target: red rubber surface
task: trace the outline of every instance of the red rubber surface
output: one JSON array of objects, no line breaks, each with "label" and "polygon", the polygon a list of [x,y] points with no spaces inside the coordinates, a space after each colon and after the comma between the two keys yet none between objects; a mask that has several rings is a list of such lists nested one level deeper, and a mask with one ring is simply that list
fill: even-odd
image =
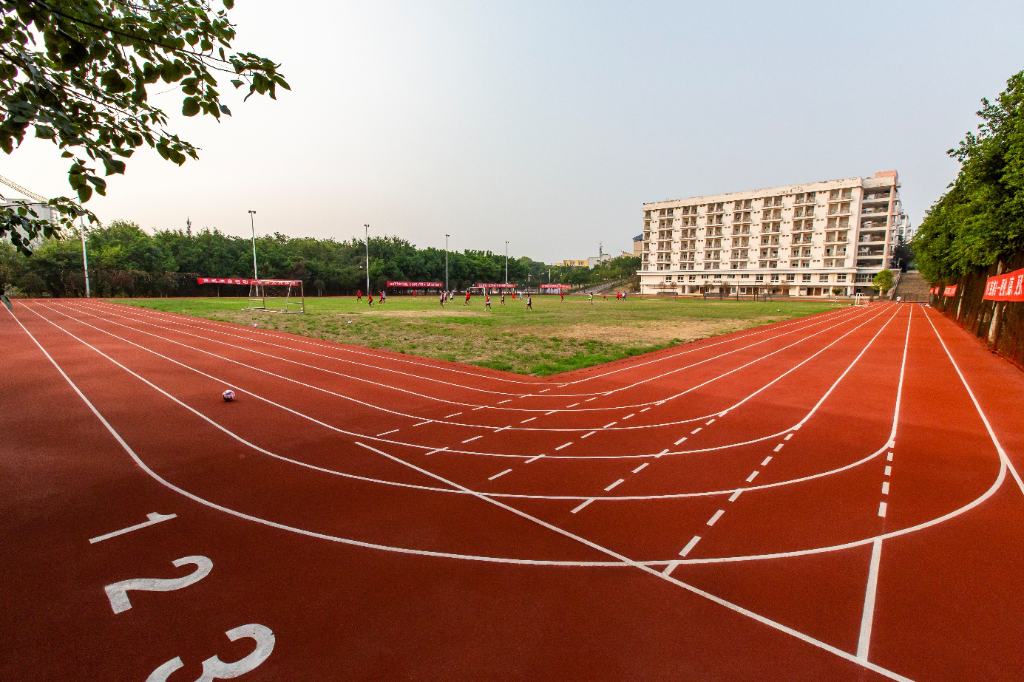
[{"label": "red rubber surface", "polygon": [[[1024,376],[928,307],[906,304],[842,310],[764,327],[543,380],[94,301],[15,301],[14,313],[0,312],[3,437],[0,447],[0,514],[5,582],[0,679],[197,680],[213,655],[225,662],[260,659],[239,680],[367,679],[1020,680],[1024,675],[1024,491],[1016,472],[1024,463]],[[179,579],[199,569],[173,560],[199,556],[213,563],[208,574],[170,591],[127,590],[131,607],[116,614],[105,587],[126,579]],[[273,638],[228,640],[226,633],[241,625],[261,625]],[[144,522],[151,513],[177,516],[100,540],[94,539]],[[177,656],[182,666],[164,677],[149,674]],[[233,404],[219,398],[228,386],[238,394]]]}]

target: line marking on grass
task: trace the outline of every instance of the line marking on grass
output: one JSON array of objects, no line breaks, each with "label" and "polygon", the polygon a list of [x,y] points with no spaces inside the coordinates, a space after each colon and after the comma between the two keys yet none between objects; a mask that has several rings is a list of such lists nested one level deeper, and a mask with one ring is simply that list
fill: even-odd
[{"label": "line marking on grass", "polygon": [[784,447],[784,443],[780,443],[774,448],[774,452],[778,452]]},{"label": "line marking on grass", "polygon": [[712,527],[721,517],[725,513],[725,509],[720,509],[708,520],[707,525]]},{"label": "line marking on grass", "polygon": [[618,421],[613,421],[600,428],[605,429],[606,429],[616,424],[617,422]]},{"label": "line marking on grass", "polygon": [[536,419],[538,417],[532,417],[523,420],[519,423],[524,424],[530,422]]},{"label": "line marking on grass", "polygon": [[886,476],[890,476],[892,471],[892,467],[890,466],[886,466],[884,471],[884,475]]},{"label": "line marking on grass", "polygon": [[447,419],[462,414],[462,412],[457,412],[445,416],[444,419]]},{"label": "line marking on grass", "polygon": [[488,480],[494,480],[512,471],[512,469],[511,468],[503,471],[488,478]]},{"label": "line marking on grass", "polygon": [[883,501],[880,504],[878,514],[879,517],[885,517],[887,509],[887,503]]},{"label": "line marking on grass", "polygon": [[618,479],[618,480],[614,482],[605,488],[606,492],[610,491],[616,487],[623,482],[624,482],[624,479]]},{"label": "line marking on grass", "polygon": [[583,509],[588,505],[594,501],[594,498],[589,498],[572,510],[571,511],[572,514],[576,514]]},{"label": "line marking on grass", "polygon": [[389,431],[384,432],[376,435],[376,437],[380,437],[394,433],[400,431],[398,430],[401,430],[396,428]]},{"label": "line marking on grass", "polygon": [[737,489],[728,499],[729,502],[734,502],[740,495],[743,491],[743,489]]},{"label": "line marking on grass", "polygon": [[694,535],[691,539],[683,549],[679,553],[680,556],[686,557],[696,544],[701,540],[701,536]]},{"label": "line marking on grass", "polygon": [[650,464],[646,462],[645,462],[631,472],[635,474],[638,473]]},{"label": "line marking on grass", "polygon": [[462,441],[463,444],[465,444],[478,439],[482,438],[482,435],[478,435],[467,439]]},{"label": "line marking on grass", "polygon": [[529,459],[524,462],[524,464],[528,464],[537,460],[544,457],[545,456],[544,454],[540,454],[536,456]]},{"label": "line marking on grass", "polygon": [[697,428],[692,431],[691,430],[691,435],[695,434],[701,431],[703,427],[697,427]]},{"label": "line marking on grass", "polygon": [[759,473],[759,471],[755,470],[748,476],[746,480],[747,482],[751,482],[756,478]]},{"label": "line marking on grass", "polygon": [[415,427],[421,426],[422,425],[431,423],[431,420],[426,420],[413,425]]},{"label": "line marking on grass", "polygon": [[890,485],[888,481],[886,481],[882,483],[882,494],[884,495],[888,495],[889,491],[889,485]]},{"label": "line marking on grass", "polygon": [[581,439],[584,439],[596,433],[596,431],[591,431],[586,434],[582,436],[581,435]]},{"label": "line marking on grass", "polygon": [[761,466],[767,466],[772,459],[772,456],[768,456],[762,461]]},{"label": "line marking on grass", "polygon": [[560,450],[565,448],[571,445],[573,441],[571,441],[556,447],[555,450]]},{"label": "line marking on grass", "polygon": [[674,445],[679,445],[683,442],[687,440],[687,436],[686,438],[685,436],[675,441]]}]

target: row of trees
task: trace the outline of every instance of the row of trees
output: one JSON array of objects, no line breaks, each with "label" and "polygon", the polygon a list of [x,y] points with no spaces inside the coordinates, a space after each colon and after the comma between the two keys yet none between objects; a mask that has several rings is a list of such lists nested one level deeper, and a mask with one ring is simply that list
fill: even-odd
[{"label": "row of trees", "polygon": [[1006,90],[993,102],[982,100],[982,109],[977,113],[982,120],[977,134],[969,133],[957,148],[947,152],[961,163],[960,172],[948,192],[933,205],[922,222],[912,242],[920,272],[930,281],[949,280],[983,269],[1024,250],[1024,70],[1009,79]]},{"label": "row of trees", "polygon": [[[166,230],[149,234],[134,223],[116,220],[107,226],[87,232],[90,285],[94,296],[185,296],[210,295],[214,290],[196,284],[196,277],[247,277],[252,272],[252,244],[249,239],[226,235],[218,230]],[[366,288],[366,244],[361,240],[340,241],[288,237],[276,234],[256,239],[257,262],[261,278],[301,279],[309,295],[347,295]],[[80,234],[71,239],[46,239],[27,257],[8,243],[0,243],[0,289],[12,295],[45,296],[83,296],[85,289]],[[433,248],[419,249],[398,236],[369,239],[369,268],[371,289],[378,292],[388,280],[445,281],[445,250]],[[507,260],[508,280],[524,287],[550,281],[581,286],[632,277],[639,266],[639,258],[620,257],[592,269],[555,267],[525,257]],[[448,279],[450,287],[460,289],[478,282],[504,282],[506,262],[504,255],[485,251],[468,250],[448,253]]]}]

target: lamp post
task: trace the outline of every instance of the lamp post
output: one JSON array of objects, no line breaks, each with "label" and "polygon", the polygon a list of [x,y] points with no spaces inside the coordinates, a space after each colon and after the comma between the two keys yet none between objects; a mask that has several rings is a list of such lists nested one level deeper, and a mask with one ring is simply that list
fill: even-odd
[{"label": "lamp post", "polygon": [[364,224],[365,231],[366,237],[365,241],[366,253],[366,266],[367,296],[371,297],[370,286],[369,259],[368,246],[368,232],[369,224]]},{"label": "lamp post", "polygon": [[85,294],[86,298],[90,298],[90,285],[89,281],[87,255],[84,218],[80,218],[82,244],[83,260],[83,267],[85,286]]},{"label": "lamp post", "polygon": [[254,224],[254,216],[256,212],[255,210],[249,210],[248,212],[250,215],[251,220],[252,236],[253,255],[254,273],[254,279],[257,280],[257,287],[258,285],[258,275],[256,255],[255,239]]},{"label": "lamp post", "polygon": [[509,242],[507,239],[505,242],[505,284],[508,284],[508,246]]},{"label": "lamp post", "polygon": [[446,238],[445,255],[445,291],[449,291],[448,270],[448,240],[451,235],[446,233],[445,238]]}]

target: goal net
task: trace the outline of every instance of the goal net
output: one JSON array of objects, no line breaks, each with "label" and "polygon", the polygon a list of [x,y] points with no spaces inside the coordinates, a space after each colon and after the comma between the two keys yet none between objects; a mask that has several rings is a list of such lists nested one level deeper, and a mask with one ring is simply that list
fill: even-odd
[{"label": "goal net", "polygon": [[305,312],[303,282],[299,280],[264,280],[251,280],[247,308],[249,310],[260,310],[290,314],[300,314]]}]

